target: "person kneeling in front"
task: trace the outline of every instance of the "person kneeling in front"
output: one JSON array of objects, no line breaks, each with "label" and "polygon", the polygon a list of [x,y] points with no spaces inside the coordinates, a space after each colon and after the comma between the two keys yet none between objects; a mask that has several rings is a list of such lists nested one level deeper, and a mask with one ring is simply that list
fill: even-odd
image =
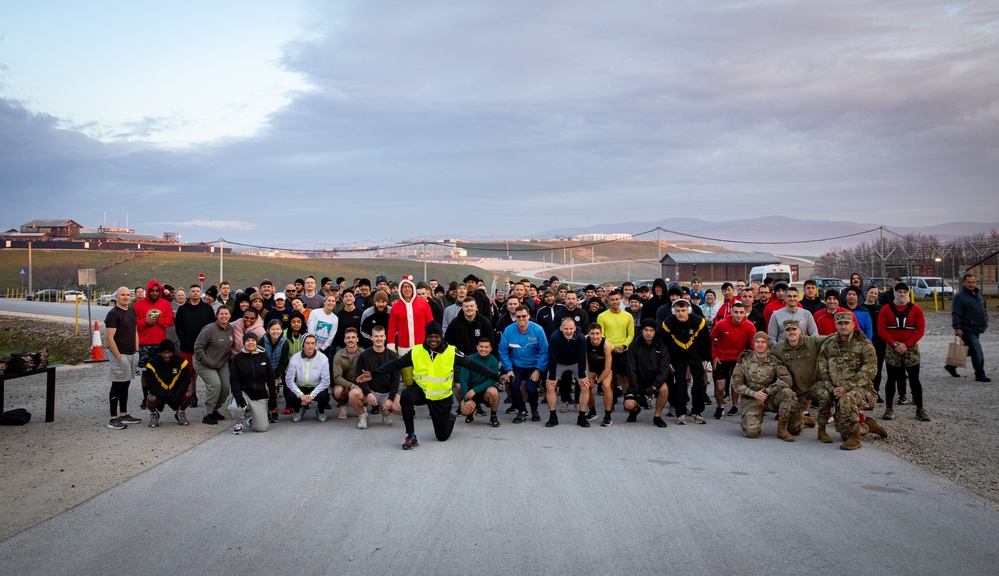
[{"label": "person kneeling in front", "polygon": [[469,359],[443,340],[443,332],[440,323],[433,321],[426,325],[424,343],[414,347],[398,359],[390,361],[371,371],[364,371],[355,377],[355,383],[364,383],[380,375],[412,367],[414,383],[405,388],[399,397],[406,433],[403,449],[410,450],[418,446],[414,424],[415,405],[427,405],[438,441],[446,441],[452,433],[456,416],[452,413],[454,369],[457,365],[493,380],[498,380],[500,376],[497,372]]},{"label": "person kneeling in front", "polygon": [[229,410],[236,423],[233,428],[233,435],[243,434],[243,418],[248,407],[252,415],[247,424],[256,432],[265,432],[269,429],[268,410],[269,391],[275,384],[274,372],[267,354],[257,348],[257,337],[248,331],[244,336],[242,350],[230,361],[230,386],[232,393],[232,398],[229,404]]}]

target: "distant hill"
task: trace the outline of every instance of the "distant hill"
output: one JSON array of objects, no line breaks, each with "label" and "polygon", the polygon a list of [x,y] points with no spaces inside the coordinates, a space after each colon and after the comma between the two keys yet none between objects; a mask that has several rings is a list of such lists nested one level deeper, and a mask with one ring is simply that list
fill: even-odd
[{"label": "distant hill", "polygon": [[[859,233],[877,228],[879,224],[864,223],[849,221],[806,220],[774,215],[760,218],[715,222],[691,218],[670,218],[655,222],[640,222],[636,221],[602,224],[588,227],[551,229],[536,233],[534,237],[542,239],[597,233],[638,233],[658,227],[679,233],[703,237],[703,241],[739,250],[819,255],[834,247],[847,247],[878,236],[878,231],[863,235],[829,240],[824,239]],[[936,236],[941,240],[978,233],[988,234],[993,228],[999,228],[999,223],[965,222],[952,222],[926,227],[885,225],[889,229],[900,234],[918,233]],[[663,231],[660,238],[665,241],[689,241],[694,238]],[[768,242],[794,242],[791,244],[741,244],[729,240],[762,240]],[[656,240],[655,232],[639,237],[644,240]],[[798,242],[804,240],[820,240],[806,243]]]}]

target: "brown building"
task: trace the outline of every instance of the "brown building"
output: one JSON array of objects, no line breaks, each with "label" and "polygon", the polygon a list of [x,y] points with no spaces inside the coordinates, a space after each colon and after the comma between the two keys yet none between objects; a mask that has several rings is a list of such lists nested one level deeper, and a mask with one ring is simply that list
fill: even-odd
[{"label": "brown building", "polygon": [[704,282],[721,282],[742,279],[748,280],[750,271],[753,267],[780,263],[780,259],[771,253],[754,252],[750,253],[740,252],[730,253],[690,253],[666,254],[660,261],[661,277],[687,284],[696,275]]},{"label": "brown building", "polygon": [[73,237],[79,234],[82,228],[80,224],[72,220],[35,220],[21,225],[20,232],[25,233],[40,233],[47,234],[52,238],[68,238]]}]

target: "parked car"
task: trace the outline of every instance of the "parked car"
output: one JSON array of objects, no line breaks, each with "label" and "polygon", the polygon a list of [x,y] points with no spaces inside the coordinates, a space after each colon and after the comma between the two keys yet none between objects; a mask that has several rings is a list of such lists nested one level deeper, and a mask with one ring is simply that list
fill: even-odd
[{"label": "parked car", "polygon": [[837,294],[849,285],[844,280],[837,278],[813,278],[817,286],[820,299],[824,299],[825,292],[828,290],[836,290]]},{"label": "parked car", "polygon": [[910,288],[910,295],[916,298],[927,298],[933,296],[934,291],[941,296],[946,295],[953,296],[954,291],[952,286],[948,284],[940,277],[905,277],[901,279],[908,284]]},{"label": "parked car", "polygon": [[113,292],[111,293],[104,294],[99,297],[97,301],[99,305],[104,306],[112,306],[116,304],[114,299],[115,295]]},{"label": "parked car", "polygon": [[61,291],[54,289],[43,289],[31,294],[25,295],[25,300],[34,301],[57,302],[61,301]]},{"label": "parked car", "polygon": [[772,278],[776,282],[782,281],[789,284],[791,283],[791,275],[792,271],[790,265],[770,265],[753,267],[750,271],[750,282],[756,281],[763,282],[767,277]]},{"label": "parked car", "polygon": [[862,286],[865,290],[871,286],[874,285],[878,287],[880,291],[891,291],[895,282],[890,278],[874,277],[862,277]]},{"label": "parked car", "polygon": [[81,291],[77,290],[68,290],[63,292],[63,301],[68,302],[86,302],[87,298],[85,294]]}]

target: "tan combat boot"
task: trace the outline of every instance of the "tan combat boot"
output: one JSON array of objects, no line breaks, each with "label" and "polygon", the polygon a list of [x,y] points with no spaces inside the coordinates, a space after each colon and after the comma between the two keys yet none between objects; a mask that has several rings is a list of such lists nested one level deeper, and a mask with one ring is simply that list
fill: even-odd
[{"label": "tan combat boot", "polygon": [[841,450],[855,450],[861,448],[861,437],[859,433],[847,436],[846,440],[841,445]]},{"label": "tan combat boot", "polygon": [[803,414],[801,417],[803,425],[806,427],[812,428],[816,427],[816,422],[811,416]]},{"label": "tan combat boot", "polygon": [[794,437],[788,432],[787,427],[787,417],[780,419],[778,423],[778,429],[777,434],[779,438],[787,442],[794,442]]},{"label": "tan combat boot", "polygon": [[878,424],[875,420],[871,419],[867,419],[866,424],[869,430],[868,434],[869,433],[875,434],[883,438],[887,438],[888,434],[886,430]]},{"label": "tan combat boot", "polygon": [[865,425],[857,423],[859,424],[853,424],[849,426],[845,440],[841,447],[842,450],[855,450],[861,448],[861,438],[864,434]]},{"label": "tan combat boot", "polygon": [[817,431],[817,436],[820,441],[824,443],[832,443],[833,441],[831,437],[827,434],[826,429],[826,424],[819,424]]}]

